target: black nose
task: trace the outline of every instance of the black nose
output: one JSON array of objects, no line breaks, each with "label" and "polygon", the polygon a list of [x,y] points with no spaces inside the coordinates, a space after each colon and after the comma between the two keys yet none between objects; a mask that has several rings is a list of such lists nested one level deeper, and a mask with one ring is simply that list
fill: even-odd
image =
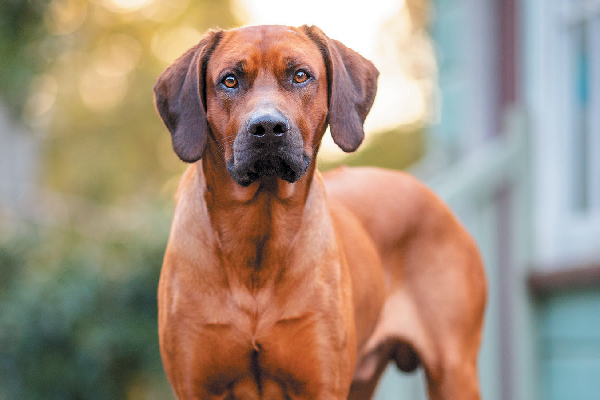
[{"label": "black nose", "polygon": [[256,112],[252,114],[248,122],[247,129],[249,134],[257,137],[282,136],[289,128],[289,124],[287,119],[278,111],[271,111],[267,112]]}]

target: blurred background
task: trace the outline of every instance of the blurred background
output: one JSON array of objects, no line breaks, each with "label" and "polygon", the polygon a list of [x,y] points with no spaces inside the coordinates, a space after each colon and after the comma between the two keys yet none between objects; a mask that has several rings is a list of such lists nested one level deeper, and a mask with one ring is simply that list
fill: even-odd
[{"label": "blurred background", "polygon": [[[484,400],[600,399],[600,0],[380,0],[360,1],[307,0],[297,3],[266,0],[0,0],[0,399],[173,399],[161,366],[157,340],[156,289],[173,210],[173,194],[185,166],[171,151],[170,136],[153,109],[151,85],[163,69],[200,39],[206,28],[229,28],[247,24],[313,24],[375,62],[381,72],[377,99],[366,124],[368,138],[357,153],[346,155],[325,137],[319,162],[322,170],[340,165],[372,165],[407,170],[420,177],[451,205],[477,241],[485,258],[489,285],[489,302],[479,368]],[[425,399],[423,371],[402,375],[390,367],[378,389],[377,399]]]}]

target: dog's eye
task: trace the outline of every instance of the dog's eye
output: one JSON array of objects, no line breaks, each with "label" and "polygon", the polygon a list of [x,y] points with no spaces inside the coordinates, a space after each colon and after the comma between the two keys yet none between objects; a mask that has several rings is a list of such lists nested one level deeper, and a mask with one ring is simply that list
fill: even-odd
[{"label": "dog's eye", "polygon": [[223,84],[228,88],[233,88],[237,87],[238,83],[238,82],[235,76],[231,75],[227,75],[222,81]]},{"label": "dog's eye", "polygon": [[308,80],[309,76],[308,73],[303,70],[297,70],[295,74],[293,79],[295,83],[302,83]]}]

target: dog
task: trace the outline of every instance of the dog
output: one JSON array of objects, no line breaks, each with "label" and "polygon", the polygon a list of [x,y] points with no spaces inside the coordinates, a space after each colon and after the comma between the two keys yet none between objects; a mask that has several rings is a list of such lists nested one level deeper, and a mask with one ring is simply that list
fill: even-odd
[{"label": "dog", "polygon": [[406,173],[370,168],[341,168],[321,175],[316,168],[316,153],[328,125],[335,143],[347,153],[356,150],[364,139],[363,123],[374,101],[379,73],[372,63],[315,27],[259,26],[209,32],[161,74],[154,87],[156,109],[171,134],[174,152],[190,165],[183,175],[176,196],[176,207],[158,288],[160,350],[166,374],[178,399],[370,399],[385,367],[392,360],[402,372],[424,367],[430,399],[479,399],[477,361],[486,297],[486,283],[481,258],[471,237],[443,203],[430,190]]}]

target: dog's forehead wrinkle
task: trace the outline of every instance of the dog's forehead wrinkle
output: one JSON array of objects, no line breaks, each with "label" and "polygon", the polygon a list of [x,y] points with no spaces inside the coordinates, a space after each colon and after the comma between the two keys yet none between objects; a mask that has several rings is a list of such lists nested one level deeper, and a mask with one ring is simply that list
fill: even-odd
[{"label": "dog's forehead wrinkle", "polygon": [[219,80],[224,78],[227,75],[232,73],[238,76],[245,76],[248,72],[248,60],[244,59],[232,59],[230,60],[226,60],[220,63],[221,66],[214,75],[214,78]]},{"label": "dog's forehead wrinkle", "polygon": [[[210,62],[217,66],[218,74],[212,78],[216,80],[222,78],[225,73],[230,72],[246,75],[250,82],[254,82],[256,75],[260,75],[266,72],[272,77],[274,75],[280,79],[287,74],[290,69],[306,67],[313,74],[319,72],[322,59],[319,50],[315,48],[309,38],[289,27],[281,26],[267,26],[265,27],[246,27],[231,31],[227,31],[227,35],[222,39],[212,57]],[[227,51],[220,51],[220,49],[227,49]],[[310,42],[309,48],[305,45]]]},{"label": "dog's forehead wrinkle", "polygon": [[[311,43],[311,40],[307,37],[289,27],[275,26],[277,28],[287,28],[286,30],[272,29],[268,29],[273,27],[260,27],[260,29],[251,29],[254,27],[242,28],[237,30],[231,31],[227,41],[223,44],[227,43],[229,49],[232,46],[238,49],[243,46],[246,50],[255,49],[259,49],[264,53],[273,49],[278,52],[293,50],[296,46],[304,44]],[[302,55],[302,52],[297,53]]]}]

